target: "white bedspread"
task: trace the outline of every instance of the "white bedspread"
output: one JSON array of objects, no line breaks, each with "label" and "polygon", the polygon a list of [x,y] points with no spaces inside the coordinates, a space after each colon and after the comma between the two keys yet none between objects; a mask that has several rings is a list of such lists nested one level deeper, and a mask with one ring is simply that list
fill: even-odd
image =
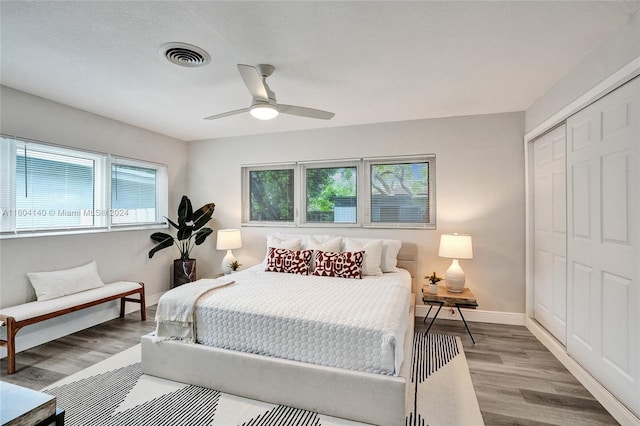
[{"label": "white bedspread", "polygon": [[191,342],[195,342],[195,322],[194,317],[195,307],[198,299],[213,289],[231,284],[235,281],[224,277],[217,279],[201,279],[194,282],[182,285],[162,295],[157,306],[155,319],[157,323],[156,336],[163,339],[180,340]]},{"label": "white bedspread", "polygon": [[233,275],[235,284],[205,295],[198,301],[195,311],[197,342],[217,347],[329,366],[389,375],[397,374],[404,358],[403,350],[411,293],[411,276],[404,270],[379,277],[365,277],[361,280],[264,272],[260,265]]}]

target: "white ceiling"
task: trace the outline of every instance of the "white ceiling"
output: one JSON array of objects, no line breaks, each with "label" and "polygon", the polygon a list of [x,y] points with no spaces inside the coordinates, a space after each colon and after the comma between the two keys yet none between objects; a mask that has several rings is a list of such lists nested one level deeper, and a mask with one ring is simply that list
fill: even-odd
[{"label": "white ceiling", "polygon": [[[1,1],[1,81],[3,85],[184,140],[191,140],[390,121],[525,110],[639,8],[637,1],[399,2],[332,2],[306,1],[298,2],[76,1]],[[264,123],[246,114],[206,122],[202,117],[249,106],[251,98],[236,69],[236,64],[271,63],[277,68],[268,81],[280,102],[332,111],[337,115],[330,121],[283,115]],[[157,51],[166,42],[185,42],[204,48],[212,57],[211,63],[201,68],[180,67],[167,61]]]}]

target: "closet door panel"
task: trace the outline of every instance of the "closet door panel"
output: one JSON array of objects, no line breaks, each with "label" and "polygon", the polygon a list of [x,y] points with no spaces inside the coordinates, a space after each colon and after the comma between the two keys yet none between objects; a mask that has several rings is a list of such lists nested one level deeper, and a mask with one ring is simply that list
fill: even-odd
[{"label": "closet door panel", "polygon": [[567,120],[567,164],[568,234],[567,261],[568,267],[567,352],[637,415],[640,415],[640,213],[639,195],[640,191],[640,79],[635,79],[586,108]]},{"label": "closet door panel", "polygon": [[534,318],[562,343],[566,343],[566,171],[566,144],[565,127],[561,126],[535,141],[533,146],[534,156],[534,265]]}]

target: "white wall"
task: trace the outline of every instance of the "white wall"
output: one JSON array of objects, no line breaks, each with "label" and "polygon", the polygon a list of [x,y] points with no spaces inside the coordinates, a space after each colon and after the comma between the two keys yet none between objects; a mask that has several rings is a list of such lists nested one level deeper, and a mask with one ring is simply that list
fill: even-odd
[{"label": "white wall", "polygon": [[[45,271],[78,266],[96,259],[99,273],[105,282],[120,280],[144,281],[149,300],[153,300],[155,295],[168,290],[170,279],[170,261],[178,255],[169,249],[159,253],[152,259],[148,259],[147,252],[153,245],[149,237],[152,231],[127,231],[60,236],[50,236],[0,240],[0,307],[10,306],[35,299],[35,294],[24,273],[32,271]],[[181,195],[185,193],[187,178],[186,172],[187,148],[184,142],[34,96],[2,86],[0,94],[1,117],[0,128],[3,134],[16,136],[58,144],[168,164],[169,176],[169,211],[175,211]],[[63,322],[66,332],[97,323],[117,314],[116,302],[112,306],[98,307],[66,316]],[[37,326],[33,326],[20,332],[19,336],[37,331]],[[57,333],[55,328],[48,333]]]},{"label": "white wall", "polygon": [[[499,114],[387,123],[188,142],[189,190],[194,206],[213,201],[216,205],[213,224],[215,229],[241,227],[241,164],[436,153],[437,230],[384,230],[309,228],[298,229],[251,227],[242,228],[244,247],[233,252],[243,265],[248,266],[262,261],[266,247],[265,236],[270,232],[327,233],[368,237],[373,236],[394,238],[417,243],[419,258],[418,272],[421,277],[435,271],[442,276],[451,261],[436,257],[440,234],[453,232],[470,233],[473,237],[475,259],[460,261],[467,275],[467,285],[475,292],[482,310],[524,313],[524,156],[522,142],[524,131],[524,113]],[[215,250],[215,241],[208,241],[193,252],[198,259],[198,276],[220,273],[220,263],[224,254]]]},{"label": "white wall", "polygon": [[569,73],[559,81],[545,94],[526,110],[526,132],[530,131],[602,81],[626,65],[640,57],[640,10],[634,13],[621,27],[607,38],[601,45],[597,47],[588,55]]}]

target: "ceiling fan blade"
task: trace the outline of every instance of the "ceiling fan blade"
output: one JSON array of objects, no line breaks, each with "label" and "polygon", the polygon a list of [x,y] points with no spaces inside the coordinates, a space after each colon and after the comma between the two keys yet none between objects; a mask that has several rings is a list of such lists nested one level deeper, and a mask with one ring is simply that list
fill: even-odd
[{"label": "ceiling fan blade", "polygon": [[314,109],[305,107],[289,105],[282,104],[278,104],[278,109],[280,113],[295,115],[312,118],[328,120],[334,117],[335,113]]},{"label": "ceiling fan blade", "polygon": [[203,118],[206,120],[211,120],[225,117],[239,114],[250,111],[250,107],[246,108],[227,112],[214,115],[207,117]]},{"label": "ceiling fan blade", "polygon": [[237,67],[246,86],[254,99],[266,102],[269,101],[267,88],[266,88],[262,77],[257,69],[252,66],[242,64],[238,64]]}]

